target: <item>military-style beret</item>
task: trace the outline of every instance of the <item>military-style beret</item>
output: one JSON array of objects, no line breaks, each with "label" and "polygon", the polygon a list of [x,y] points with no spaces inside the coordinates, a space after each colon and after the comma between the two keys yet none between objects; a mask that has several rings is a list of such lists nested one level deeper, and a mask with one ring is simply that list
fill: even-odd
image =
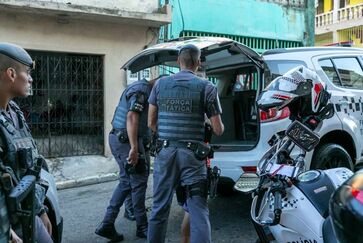
[{"label": "military-style beret", "polygon": [[2,54],[19,62],[29,67],[34,68],[34,63],[32,59],[28,53],[21,47],[20,46],[8,43],[1,43],[0,41],[0,54]]},{"label": "military-style beret", "polygon": [[200,53],[200,49],[196,46],[192,44],[187,44],[183,46],[182,46],[180,50],[179,49],[179,54],[180,56],[181,52],[187,50],[191,50],[191,51]]}]

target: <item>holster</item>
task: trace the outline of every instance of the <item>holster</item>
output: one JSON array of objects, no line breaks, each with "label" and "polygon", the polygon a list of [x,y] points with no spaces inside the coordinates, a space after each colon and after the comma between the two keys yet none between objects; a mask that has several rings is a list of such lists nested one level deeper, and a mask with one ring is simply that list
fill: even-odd
[{"label": "holster", "polygon": [[219,181],[220,175],[220,169],[216,166],[215,166],[212,168],[208,167],[207,170],[207,176],[209,192],[209,197],[211,198],[215,198],[217,195],[217,186]]},{"label": "holster", "polygon": [[143,155],[139,154],[138,161],[138,162],[134,167],[132,164],[128,163],[126,163],[124,169],[125,167],[125,171],[128,175],[135,174],[142,174],[149,170],[149,166],[146,159]]},{"label": "holster", "polygon": [[198,182],[191,185],[187,185],[185,186],[186,198],[190,198],[194,196],[200,196],[204,198],[207,198],[208,196],[208,184],[207,180],[202,180]]},{"label": "holster", "polygon": [[129,142],[128,133],[127,135],[127,130],[125,129],[117,129],[113,128],[111,131],[112,134],[116,135],[121,143],[127,143]]},{"label": "holster", "polygon": [[158,140],[159,142],[157,134],[153,132],[151,137],[150,148],[150,155],[153,157],[157,156],[156,155],[161,149],[162,148],[160,142],[159,144]]},{"label": "holster", "polygon": [[212,151],[211,146],[205,143],[200,142],[198,143],[194,143],[196,144],[195,149],[192,149],[193,153],[194,151],[195,157],[199,160],[203,160],[207,159],[210,155]]},{"label": "holster", "polygon": [[151,141],[150,137],[143,137],[143,144],[145,152],[146,152],[150,151],[151,147]]},{"label": "holster", "polygon": [[181,206],[183,206],[186,201],[187,198],[186,193],[186,188],[180,184],[178,184],[175,190],[176,190],[176,195],[178,204]]}]

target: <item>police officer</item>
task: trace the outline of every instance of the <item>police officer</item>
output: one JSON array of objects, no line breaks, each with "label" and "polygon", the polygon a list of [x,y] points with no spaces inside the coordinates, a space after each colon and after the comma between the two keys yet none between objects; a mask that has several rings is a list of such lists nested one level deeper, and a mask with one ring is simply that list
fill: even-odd
[{"label": "police officer", "polygon": [[[31,135],[23,114],[17,105],[12,99],[16,97],[24,97],[28,96],[33,81],[30,75],[30,73],[34,66],[34,62],[26,51],[19,46],[8,43],[0,43],[0,161],[6,166],[10,167],[13,172],[13,181],[18,181],[33,169],[37,160],[45,160],[39,155],[34,141]],[[36,195],[35,206],[36,214],[41,218],[42,224],[36,228],[37,236],[39,242],[52,242],[51,237],[52,226],[44,207],[45,190],[40,184],[36,184]],[[44,225],[49,233],[43,234],[43,226]]]},{"label": "police officer", "polygon": [[143,79],[133,83],[127,87],[121,96],[119,103],[116,109],[112,123],[112,129],[109,135],[109,142],[111,151],[119,166],[120,172],[120,178],[119,183],[114,191],[102,223],[97,228],[95,233],[101,236],[115,241],[119,241],[123,240],[123,235],[118,233],[114,227],[114,223],[121,207],[125,201],[126,197],[131,193],[132,202],[137,225],[136,236],[142,238],[146,238],[148,225],[145,204],[145,197],[149,172],[149,164],[150,162],[148,154],[145,150],[145,146],[151,135],[147,126],[148,98],[155,80],[149,80]]},{"label": "police officer", "polygon": [[153,88],[149,100],[149,126],[153,131],[157,131],[161,147],[155,158],[153,180],[153,204],[151,216],[149,221],[148,242],[155,243],[164,243],[168,217],[175,187],[180,183],[186,190],[186,203],[190,216],[191,242],[196,243],[211,242],[211,229],[209,219],[209,212],[207,204],[207,169],[205,165],[205,160],[208,153],[208,146],[203,142],[204,136],[204,123],[205,113],[210,120],[215,135],[222,135],[224,127],[220,117],[221,111],[217,90],[209,81],[201,79],[194,74],[200,64],[200,51],[196,46],[189,44],[182,47],[179,52],[178,61],[181,71],[169,77],[159,79]]}]

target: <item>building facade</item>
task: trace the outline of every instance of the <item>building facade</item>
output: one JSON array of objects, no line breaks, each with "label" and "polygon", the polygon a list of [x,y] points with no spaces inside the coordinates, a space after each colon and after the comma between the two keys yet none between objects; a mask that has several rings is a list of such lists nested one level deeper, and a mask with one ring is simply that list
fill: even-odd
[{"label": "building facade", "polygon": [[168,28],[164,28],[161,34],[161,40],[170,39],[185,36],[221,36],[230,38],[240,42],[254,49],[259,52],[272,48],[304,46],[314,44],[314,0],[231,0],[227,1],[209,0],[165,0],[161,2],[170,4],[173,12],[172,21]]},{"label": "building facade", "polygon": [[156,43],[160,26],[171,23],[171,8],[167,5],[162,5],[156,0],[131,1],[123,0],[116,1],[108,0],[35,0],[31,1],[19,0],[0,0],[0,42],[8,42],[17,44],[28,50],[36,62],[36,68],[33,73],[33,96],[19,101],[42,153],[47,157],[55,157],[96,154],[105,155],[110,155],[107,139],[110,129],[114,110],[118,102],[120,95],[127,83],[126,73],[120,69],[121,65],[135,54],[151,44]]},{"label": "building facade", "polygon": [[315,19],[316,31],[316,45],[339,45],[346,46],[363,47],[363,0],[319,0],[316,10],[317,14]]}]

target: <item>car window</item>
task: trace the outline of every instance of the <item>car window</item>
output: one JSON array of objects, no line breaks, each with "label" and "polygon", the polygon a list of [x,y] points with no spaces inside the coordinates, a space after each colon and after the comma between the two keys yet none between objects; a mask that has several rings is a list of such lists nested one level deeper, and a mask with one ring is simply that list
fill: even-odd
[{"label": "car window", "polygon": [[266,87],[271,81],[277,77],[282,75],[291,69],[298,66],[302,65],[306,67],[307,66],[305,62],[304,61],[292,60],[265,60],[265,62],[268,68],[268,72],[265,72],[264,79],[264,87]]},{"label": "car window", "polygon": [[339,74],[343,86],[348,88],[363,89],[363,71],[361,66],[359,63],[357,58],[350,57],[348,58],[337,58],[333,59],[333,61]]},{"label": "car window", "polygon": [[337,73],[331,60],[329,59],[324,59],[326,60],[321,60],[320,59],[319,64],[331,82],[332,82],[336,85],[341,86],[341,84]]}]

